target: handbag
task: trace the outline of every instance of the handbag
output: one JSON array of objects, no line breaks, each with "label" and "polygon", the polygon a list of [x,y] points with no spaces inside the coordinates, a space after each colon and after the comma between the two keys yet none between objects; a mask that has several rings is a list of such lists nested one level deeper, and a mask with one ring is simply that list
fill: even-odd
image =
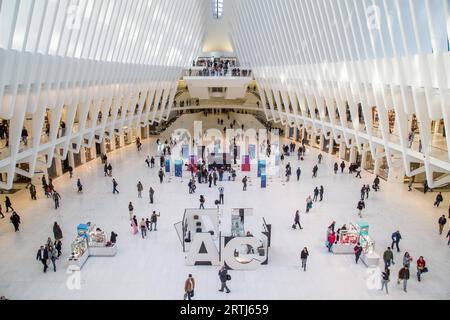
[{"label": "handbag", "polygon": [[425,266],[421,272],[424,273],[428,272],[428,268],[426,267]]},{"label": "handbag", "polygon": [[232,280],[231,279],[231,275],[227,274],[226,279],[228,281]]}]

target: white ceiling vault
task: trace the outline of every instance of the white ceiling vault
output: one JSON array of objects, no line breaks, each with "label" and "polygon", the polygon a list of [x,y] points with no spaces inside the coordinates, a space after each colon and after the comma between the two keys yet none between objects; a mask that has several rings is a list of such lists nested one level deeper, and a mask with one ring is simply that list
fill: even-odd
[{"label": "white ceiling vault", "polygon": [[[420,153],[410,149],[407,143],[408,121],[414,113],[418,118],[423,146],[430,145],[431,120],[444,119],[445,127],[450,129],[450,62],[449,58],[450,0],[155,0],[0,0],[0,118],[10,120],[10,146],[7,156],[0,156],[0,172],[7,173],[7,181],[0,183],[0,187],[11,188],[14,173],[32,177],[37,166],[50,166],[54,157],[65,159],[69,151],[79,152],[81,148],[121,133],[124,127],[139,127],[164,120],[169,116],[182,70],[204,51],[235,52],[243,66],[252,68],[260,90],[261,108],[269,119],[291,126],[305,127],[316,134],[329,134],[336,142],[359,148],[363,145],[370,149],[374,158],[384,158],[393,168],[398,157],[408,175],[425,172],[430,185],[448,183],[450,178],[434,182],[433,171],[450,172],[450,153],[444,159],[436,157],[427,147]],[[25,149],[20,142],[20,134],[26,119],[31,119],[31,141]],[[389,130],[387,112],[393,110],[396,116],[397,139],[392,139]],[[51,131],[47,141],[41,142],[46,112],[49,111]],[[377,135],[372,127],[373,106],[381,119]],[[363,110],[365,126],[361,130],[356,122],[359,104]],[[58,136],[59,124],[63,116],[68,128],[65,137]],[[413,172],[409,170],[411,161],[423,163],[423,167]],[[346,123],[347,104],[355,125]],[[103,117],[99,123],[91,120],[110,112],[112,117]],[[16,166],[23,163],[29,164],[29,170],[22,170]],[[450,134],[445,140],[450,146]]]}]

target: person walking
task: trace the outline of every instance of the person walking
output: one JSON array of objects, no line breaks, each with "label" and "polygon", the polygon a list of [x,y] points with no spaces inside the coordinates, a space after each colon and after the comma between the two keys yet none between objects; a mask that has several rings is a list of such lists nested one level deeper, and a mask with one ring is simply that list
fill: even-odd
[{"label": "person walking", "polygon": [[26,186],[27,190],[29,187],[30,196],[32,200],[37,200],[36,193],[36,189],[35,185],[31,182]]},{"label": "person walking", "polygon": [[342,161],[340,165],[341,171],[341,173],[343,173],[346,166],[344,161]]},{"label": "person walking", "polygon": [[7,195],[5,198],[5,202],[6,212],[9,212],[9,209],[11,209],[11,211],[14,211],[10,198]]},{"label": "person walking", "polygon": [[439,207],[440,203],[443,201],[443,197],[441,192],[440,191],[436,197],[436,199],[434,205],[434,206]]},{"label": "person walking", "polygon": [[361,196],[361,200],[364,200],[366,195],[366,187],[364,184],[363,187],[361,189],[360,194]]},{"label": "person walking", "polygon": [[411,177],[408,184],[408,191],[412,191],[412,188],[414,180],[413,177]]},{"label": "person walking", "polygon": [[20,216],[14,211],[13,211],[11,216],[10,219],[10,220],[14,227],[16,233],[17,232],[19,231],[19,225],[21,222]]},{"label": "person walking", "polygon": [[300,230],[302,230],[303,229],[300,223],[300,213],[298,209],[295,214],[294,223],[292,227],[294,229],[296,229],[297,224],[298,225]]},{"label": "person walking", "polygon": [[150,160],[150,168],[154,168],[155,166],[155,158],[152,156]]},{"label": "person walking", "polygon": [[317,177],[318,167],[316,164],[313,168],[313,174],[312,178],[316,178]]},{"label": "person walking", "polygon": [[443,215],[439,218],[438,222],[439,226],[439,234],[442,235],[444,227],[447,221],[447,218],[446,220],[445,215]]},{"label": "person walking", "polygon": [[150,231],[153,231],[153,225],[154,227],[154,231],[157,231],[157,221],[159,216],[160,218],[160,213],[156,214],[156,211],[153,211],[151,218]]},{"label": "person walking", "polygon": [[307,258],[308,260],[309,254],[307,247],[306,248],[305,246],[300,255],[301,261],[301,267],[306,273]]},{"label": "person walking", "polygon": [[161,185],[163,183],[163,179],[165,175],[161,167],[158,174],[160,181]]},{"label": "person walking", "polygon": [[195,280],[192,275],[193,274],[189,274],[188,277],[185,282],[184,288],[185,292],[184,296],[184,300],[192,300],[193,295],[194,297],[195,284]]},{"label": "person walking", "polygon": [[142,184],[140,180],[137,185],[138,197],[138,198],[142,198],[143,185]]},{"label": "person walking", "polygon": [[58,209],[60,205],[59,206],[59,201],[61,198],[60,194],[55,190],[54,191],[52,196],[54,201],[55,206],[55,210],[57,210]]},{"label": "person walking", "polygon": [[227,281],[231,280],[231,276],[229,275],[227,270],[225,266],[223,266],[220,270],[218,274],[221,282],[221,290],[220,288],[219,292],[223,292],[225,289],[227,294],[231,292],[226,283]]},{"label": "person walking", "polygon": [[79,178],[77,181],[77,187],[78,191],[77,191],[78,193],[82,193],[83,187],[81,183],[81,181]]},{"label": "person walking", "polygon": [[322,154],[319,154],[318,157],[318,164],[321,164],[322,158],[323,158]]},{"label": "person walking", "polygon": [[2,207],[0,204],[0,211],[1,219],[4,219],[5,217],[2,211]]},{"label": "person walking", "polygon": [[104,175],[105,177],[108,176],[108,165],[105,161],[104,168]]},{"label": "person walking", "polygon": [[335,232],[331,231],[329,235],[328,236],[328,252],[332,252],[332,248],[336,240],[336,237]]},{"label": "person walking", "polygon": [[40,261],[43,265],[44,267],[43,271],[45,274],[48,268],[47,262],[48,258],[48,250],[43,246],[42,245],[38,251],[37,250],[36,260]]},{"label": "person walking", "polygon": [[371,190],[369,184],[365,186],[367,187],[365,189],[366,195],[366,199],[370,198],[369,197],[369,193]]},{"label": "person walking", "polygon": [[119,191],[117,189],[118,184],[116,180],[115,179],[114,177],[112,182],[113,184],[113,194],[118,193],[119,195]]},{"label": "person walking", "polygon": [[319,190],[318,187],[316,187],[313,192],[314,196],[313,197],[313,201],[316,202],[317,202],[319,194]]},{"label": "person walking", "polygon": [[145,222],[147,230],[150,231],[150,230],[151,220],[150,222],[149,218],[146,218]]},{"label": "person walking", "polygon": [[323,201],[324,189],[324,188],[321,184],[319,191],[319,201],[321,202]]},{"label": "person walking", "polygon": [[385,268],[387,268],[391,266],[391,262],[393,266],[395,264],[394,259],[393,253],[391,249],[391,247],[388,247],[386,251],[383,254],[383,259],[385,266]]},{"label": "person walking", "polygon": [[130,220],[134,219],[133,218],[134,207],[132,203],[133,202],[129,202],[128,208],[129,212]]},{"label": "person walking", "polygon": [[218,176],[216,170],[214,170],[213,173],[213,180],[214,186],[218,186],[217,185]]},{"label": "person walking", "polygon": [[112,166],[110,162],[107,167],[107,173],[110,178],[112,175]]},{"label": "person walking", "polygon": [[312,197],[309,195],[306,200],[306,213],[309,213],[310,209],[312,209],[313,203]]},{"label": "person walking", "polygon": [[360,200],[358,203],[357,208],[359,210],[358,214],[361,219],[362,217],[362,211],[365,207],[365,203],[364,200]]},{"label": "person walking", "polygon": [[399,231],[398,230],[392,234],[391,239],[392,239],[392,243],[391,248],[394,249],[394,245],[396,246],[397,250],[397,252],[400,252],[399,243],[402,238],[402,237]]},{"label": "person walking", "polygon": [[247,183],[248,179],[246,175],[242,180],[243,186],[243,191],[246,191],[247,189]]},{"label": "person walking", "polygon": [[63,238],[63,234],[61,229],[57,222],[54,222],[53,229],[54,239],[57,240],[61,240]]},{"label": "person walking", "polygon": [[420,256],[418,260],[417,261],[417,275],[419,283],[421,280],[421,275],[424,273],[428,272],[428,270],[426,266],[426,262],[423,257],[424,256]]},{"label": "person walking", "polygon": [[378,175],[377,175],[375,179],[374,178],[373,186],[373,190],[374,188],[375,192],[379,192],[377,191],[381,188],[379,186],[380,182],[380,179]]},{"label": "person walking", "polygon": [[69,166],[68,169],[70,180],[73,176],[73,167],[71,166]]},{"label": "person walking", "polygon": [[57,258],[59,258],[61,256],[62,252],[62,241],[57,239],[54,243],[54,247],[57,251]]},{"label": "person walking", "polygon": [[355,177],[358,178],[358,176],[361,180],[362,178],[361,174],[362,170],[359,168],[355,167],[355,169],[356,173],[357,173]]},{"label": "person walking", "polygon": [[450,245],[450,230],[449,230],[446,237],[448,238],[448,245]]},{"label": "person walking", "polygon": [[208,176],[209,188],[213,187],[212,186],[213,177],[211,173],[210,172]]},{"label": "person walking", "polygon": [[358,264],[358,262],[362,253],[363,249],[361,245],[358,242],[354,248],[355,260],[356,264]]},{"label": "person walking", "polygon": [[202,195],[200,195],[200,200],[199,198],[200,204],[200,209],[205,209],[204,205],[205,201],[205,197]]},{"label": "person walking", "polygon": [[220,204],[224,204],[224,189],[223,187],[219,187],[219,200]]},{"label": "person walking", "polygon": [[390,280],[390,271],[388,267],[385,267],[384,273],[383,271],[382,274],[382,278],[381,282],[382,286],[381,285],[381,290],[382,292],[385,287],[386,289],[386,294],[388,294],[388,284]]},{"label": "person walking", "polygon": [[146,237],[147,233],[147,227],[146,222],[144,218],[143,217],[139,225],[140,227],[142,239],[144,239]]},{"label": "person walking", "polygon": [[154,202],[154,194],[155,192],[153,188],[151,187],[150,186],[149,192],[150,204],[153,204]]},{"label": "person walking", "polygon": [[405,252],[403,259],[403,266],[409,269],[410,265],[410,264],[413,259],[410,255],[409,252]]},{"label": "person walking", "polygon": [[297,179],[298,182],[300,179],[301,174],[301,170],[299,166],[296,171]]},{"label": "person walking", "polygon": [[406,294],[407,291],[407,281],[409,280],[410,276],[410,274],[409,269],[404,266],[400,269],[398,276],[398,284],[400,284],[400,281],[403,281],[403,289]]},{"label": "person walking", "polygon": [[334,166],[334,174],[337,174],[339,168],[338,163],[335,163]]},{"label": "person walking", "polygon": [[51,241],[47,246],[48,258],[52,263],[53,269],[55,273],[56,271],[56,261],[58,258],[58,253],[56,249],[54,247]]}]

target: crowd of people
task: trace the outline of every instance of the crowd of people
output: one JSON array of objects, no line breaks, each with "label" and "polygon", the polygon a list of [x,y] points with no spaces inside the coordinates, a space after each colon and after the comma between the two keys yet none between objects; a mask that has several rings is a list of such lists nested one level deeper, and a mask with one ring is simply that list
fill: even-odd
[{"label": "crowd of people", "polygon": [[[188,165],[188,171],[191,176],[188,182],[189,195],[195,194],[197,189],[196,183],[208,185],[209,188],[216,187],[218,191],[218,200],[213,200],[215,205],[224,205],[224,188],[219,182],[223,181],[225,169],[219,166],[209,167],[205,158],[201,158],[195,165]],[[39,249],[35,258],[42,263],[44,273],[49,267],[49,262],[56,273],[56,264],[62,253],[62,230],[56,221],[53,227],[53,238],[49,237],[46,242]],[[142,239],[148,238],[148,233],[157,231],[157,223],[162,214],[153,208],[150,216],[138,218],[132,201],[128,202],[129,221],[132,235],[140,235]],[[157,170],[160,183],[164,183],[165,174],[164,169],[166,156],[171,155],[171,150],[177,142],[168,138],[163,144],[159,138],[156,147],[163,152],[158,155],[147,155],[145,161],[148,168],[152,170]],[[381,275],[381,290],[388,292],[388,285],[391,275],[391,269],[395,262],[393,249],[400,253],[399,244],[403,236],[397,230],[391,237],[392,243],[383,254],[384,268]],[[297,156],[297,161],[303,161],[306,155],[307,150],[304,141],[298,146],[293,142],[282,146],[281,162],[288,161],[285,167],[285,182],[289,182],[292,174],[291,157]],[[357,207],[359,217],[362,217],[362,212],[366,207],[366,202],[372,189],[376,192],[380,191],[380,179],[377,175],[370,188],[370,184],[364,184],[361,189]],[[413,260],[408,251],[402,257],[402,266],[399,270],[398,277],[398,283],[403,282],[403,290],[407,293],[407,283],[410,278],[410,267]],[[45,174],[42,178],[42,186],[46,197],[54,200],[55,210],[60,207],[61,196],[55,189],[51,177],[47,182]],[[335,231],[336,222],[334,220],[327,230],[327,236],[326,247],[329,252],[333,252],[333,245],[339,242],[341,231],[348,229],[345,224]],[[314,202],[323,202],[325,189],[324,185],[317,185],[306,199],[306,213],[311,212]],[[218,274],[221,286],[218,291],[230,293],[227,282],[231,280],[227,267],[223,265]],[[184,284],[184,298],[190,300],[194,297],[194,292],[196,285],[194,277],[190,273]],[[20,217],[14,210],[10,199],[6,196],[5,201],[6,212],[12,211],[11,220],[16,232],[19,231]],[[422,281],[423,274],[429,271],[423,255],[416,262],[418,281]],[[319,154],[313,168],[312,175],[313,179],[318,178],[319,167],[324,172],[323,155]],[[112,177],[112,166],[106,154],[101,156],[105,177]],[[300,253],[301,268],[305,273],[307,269],[307,261],[310,255],[308,248],[304,247]],[[297,210],[294,217],[293,229],[303,230],[304,228],[301,223],[301,211]],[[354,246],[355,262],[358,263],[365,249],[359,243]],[[356,173],[356,177],[361,178],[360,164],[352,163],[349,167],[349,174]],[[31,181],[27,187],[32,200],[37,200],[36,187]],[[343,174],[347,164],[343,160],[339,166],[337,162],[332,166],[336,175],[340,169]],[[145,188],[141,180],[136,183],[137,197],[142,199],[142,194]],[[439,218],[439,232],[442,236],[447,221],[444,215]],[[150,204],[154,204],[155,188],[148,186]],[[114,177],[112,183],[112,194],[119,194],[118,183]],[[243,175],[242,181],[243,191],[247,190],[249,179],[248,175]],[[205,210],[206,196],[202,193],[199,198],[200,208]],[[438,208],[444,199],[440,192],[434,205]],[[77,179],[77,189],[80,194],[84,190],[80,179]],[[300,165],[296,169],[297,181],[300,181],[302,171]],[[230,169],[230,176],[234,182],[237,175],[236,169]],[[139,138],[136,143],[138,153],[142,150],[142,144]],[[156,168],[155,162],[158,157],[160,166]],[[224,125],[223,120],[219,119],[217,124]],[[0,207],[0,216],[4,218],[1,206]],[[235,121],[230,123],[231,127],[237,125]],[[450,230],[447,235],[450,244]],[[73,168],[69,172],[72,179]],[[269,146],[270,141],[266,141]]]}]

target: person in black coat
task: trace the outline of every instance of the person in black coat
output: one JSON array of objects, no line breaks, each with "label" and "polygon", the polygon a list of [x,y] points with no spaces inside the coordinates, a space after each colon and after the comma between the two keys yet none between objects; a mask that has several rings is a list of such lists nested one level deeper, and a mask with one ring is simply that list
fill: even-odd
[{"label": "person in black coat", "polygon": [[443,197],[441,192],[438,192],[440,193],[436,196],[436,200],[435,201],[434,206],[439,207],[440,203],[443,201]]},{"label": "person in black coat", "polygon": [[19,225],[21,222],[20,217],[14,210],[10,218],[10,220],[13,225],[15,229],[15,232],[19,231]]},{"label": "person in black coat", "polygon": [[6,212],[10,212],[9,211],[10,208],[13,212],[15,210],[12,208],[12,204],[10,199],[7,195],[5,198],[5,202]]},{"label": "person in black coat", "polygon": [[118,236],[113,230],[111,233],[110,239],[111,243],[115,244],[117,239],[117,235]]},{"label": "person in black coat", "polygon": [[301,257],[302,267],[306,273],[306,265],[309,254],[308,249],[306,247],[302,250],[301,254],[300,259]]},{"label": "person in black coat", "polygon": [[41,246],[37,253],[36,257],[36,261],[37,260],[41,261],[44,266],[44,270],[43,268],[44,273],[47,271],[48,267],[47,263],[48,257],[48,250],[43,246]]},{"label": "person in black coat", "polygon": [[220,270],[218,274],[221,282],[221,289],[218,291],[223,292],[226,288],[226,293],[230,293],[230,289],[227,287],[226,282],[229,281],[228,271],[227,270],[225,266],[223,266]]},{"label": "person in black coat", "polygon": [[354,247],[355,261],[357,265],[359,260],[359,259],[362,253],[363,249],[360,245],[359,243]]},{"label": "person in black coat", "polygon": [[53,231],[55,240],[61,240],[63,237],[62,231],[60,227],[57,222],[54,222]]},{"label": "person in black coat", "polygon": [[62,252],[62,244],[61,240],[55,240],[54,244],[55,248],[57,251],[57,258],[59,258],[61,256]]},{"label": "person in black coat", "polygon": [[295,214],[295,218],[293,227],[295,230],[296,226],[297,224],[301,230],[302,229],[303,229],[300,223],[300,217],[299,210],[297,210]]}]

